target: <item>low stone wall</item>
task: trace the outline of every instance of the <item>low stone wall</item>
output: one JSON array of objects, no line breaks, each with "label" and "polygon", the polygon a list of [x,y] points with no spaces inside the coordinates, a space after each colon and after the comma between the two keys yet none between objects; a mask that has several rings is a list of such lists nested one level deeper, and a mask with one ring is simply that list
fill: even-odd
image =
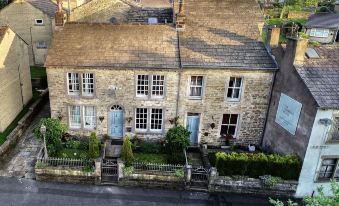
[{"label": "low stone wall", "polygon": [[209,188],[209,192],[221,192],[236,193],[247,194],[260,195],[276,197],[293,197],[295,194],[297,186],[297,181],[282,181],[271,187],[265,186],[261,183],[261,180],[252,178],[241,178],[237,179],[229,177],[223,176],[218,176],[210,181]]},{"label": "low stone wall", "polygon": [[38,114],[42,107],[48,100],[48,92],[46,89],[46,92],[42,94],[41,98],[40,98],[35,102],[33,104],[29,109],[29,110],[25,116],[19,121],[17,127],[7,136],[7,140],[0,146],[0,157],[6,156],[16,144],[21,138],[27,129],[31,124],[34,117]]},{"label": "low stone wall", "polygon": [[88,184],[95,184],[96,180],[96,176],[95,172],[84,172],[81,170],[77,169],[63,168],[53,167],[49,167],[47,168],[35,168],[36,180],[41,181],[47,181],[58,182],[67,183]]},{"label": "low stone wall", "polygon": [[145,174],[136,174],[134,173],[119,179],[118,185],[123,186],[133,186],[149,188],[159,188],[174,189],[183,190],[185,187],[185,183],[184,178],[179,177],[175,176],[165,175]]},{"label": "low stone wall", "polygon": [[290,11],[288,14],[288,19],[297,18],[307,18],[312,14],[311,12],[303,11]]}]

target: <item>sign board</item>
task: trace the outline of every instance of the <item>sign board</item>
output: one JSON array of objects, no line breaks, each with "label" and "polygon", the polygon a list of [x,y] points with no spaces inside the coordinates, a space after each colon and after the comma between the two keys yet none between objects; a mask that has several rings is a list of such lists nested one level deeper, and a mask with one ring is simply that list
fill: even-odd
[{"label": "sign board", "polygon": [[282,93],[281,94],[277,112],[275,122],[281,126],[294,136],[296,132],[296,131],[302,106],[302,104],[288,96]]}]

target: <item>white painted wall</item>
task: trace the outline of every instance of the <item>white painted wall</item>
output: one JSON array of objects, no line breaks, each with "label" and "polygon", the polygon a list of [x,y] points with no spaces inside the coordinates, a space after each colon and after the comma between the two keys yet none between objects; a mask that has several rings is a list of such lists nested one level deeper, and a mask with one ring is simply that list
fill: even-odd
[{"label": "white painted wall", "polygon": [[319,120],[325,118],[333,119],[334,115],[339,115],[339,110],[322,110],[318,109],[316,117],[314,122],[313,127],[308,146],[304,160],[301,172],[299,179],[299,184],[297,188],[296,197],[302,197],[308,195],[312,195],[313,191],[314,191],[316,195],[316,189],[321,186],[325,187],[324,188],[325,195],[331,195],[330,186],[330,182],[317,182],[317,175],[316,173],[319,169],[321,162],[321,158],[326,156],[327,157],[339,157],[339,144],[332,144],[326,143],[331,126],[327,127],[319,123]]}]

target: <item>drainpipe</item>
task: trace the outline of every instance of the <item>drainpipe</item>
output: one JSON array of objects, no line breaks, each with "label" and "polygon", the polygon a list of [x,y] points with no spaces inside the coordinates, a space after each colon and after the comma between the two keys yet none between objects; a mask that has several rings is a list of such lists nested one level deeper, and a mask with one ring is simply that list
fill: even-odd
[{"label": "drainpipe", "polygon": [[24,100],[22,88],[23,84],[22,83],[20,71],[20,63],[18,66],[19,83],[20,89],[21,98],[22,106],[22,110],[24,107]]},{"label": "drainpipe", "polygon": [[36,63],[34,51],[33,42],[32,31],[32,27],[30,27],[30,30],[31,44],[32,53],[33,61],[34,66]]},{"label": "drainpipe", "polygon": [[180,91],[181,85],[182,69],[183,71],[181,60],[180,45],[179,36],[179,32],[177,31],[176,30],[177,34],[177,42],[178,50],[179,66],[178,81],[177,88],[178,86],[177,90],[177,94],[176,111],[176,118],[179,114],[179,109]]}]

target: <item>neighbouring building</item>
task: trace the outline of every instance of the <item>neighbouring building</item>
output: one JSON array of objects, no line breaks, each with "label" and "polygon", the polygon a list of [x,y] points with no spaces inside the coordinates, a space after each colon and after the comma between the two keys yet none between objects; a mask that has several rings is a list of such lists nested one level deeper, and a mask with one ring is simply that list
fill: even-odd
[{"label": "neighbouring building", "polygon": [[0,27],[0,95],[1,99],[0,104],[0,132],[2,132],[6,129],[32,97],[31,79],[30,74],[28,51],[28,45],[21,37],[17,35],[8,27]]},{"label": "neighbouring building", "polygon": [[338,43],[339,41],[339,13],[318,13],[311,16],[310,16],[306,24],[305,23],[306,32],[309,36],[309,40],[311,41],[315,41],[321,43]]},{"label": "neighbouring building", "polygon": [[72,134],[87,135],[94,130],[100,135],[107,134],[113,138],[121,138],[127,134],[136,134],[139,138],[152,139],[162,139],[169,128],[173,127],[175,119],[178,115],[180,124],[185,125],[191,132],[191,143],[196,144],[204,141],[216,145],[224,144],[226,135],[234,137],[233,141],[238,144],[259,144],[263,131],[274,74],[277,68],[275,63],[260,40],[259,27],[264,20],[256,1],[236,0],[219,1],[211,0],[198,1],[188,0],[183,4],[175,4],[176,25],[166,24],[147,25],[147,23],[138,25],[123,25],[88,23],[67,23],[62,30],[56,32],[51,45],[46,62],[52,117],[60,119],[68,125]]},{"label": "neighbouring building", "polygon": [[47,54],[47,51],[52,37],[55,25],[55,14],[57,10],[57,5],[50,0],[15,0],[4,8],[0,10],[0,25],[7,25],[11,27],[15,33],[19,35],[28,43],[29,47],[29,59],[30,65],[44,65]]},{"label": "neighbouring building", "polygon": [[[324,186],[325,194],[330,195],[330,184],[329,182],[331,178],[339,178],[339,143],[338,145],[339,136],[339,45],[324,45],[317,47],[308,47],[308,40],[296,37],[289,39],[286,48],[279,47],[271,48],[280,66],[275,79],[263,142],[263,147],[269,150],[283,154],[297,154],[303,159],[303,163],[296,195],[298,198],[306,195],[311,195],[316,192],[317,187]],[[279,32],[273,31],[272,34],[279,35]],[[279,28],[273,28],[273,30],[279,30]]]},{"label": "neighbouring building", "polygon": [[147,23],[151,24],[164,23],[173,23],[173,12],[172,5],[171,1],[167,0],[142,0],[138,1],[132,0],[91,0],[71,10],[70,21],[92,23],[112,23],[116,24],[127,23]]}]

